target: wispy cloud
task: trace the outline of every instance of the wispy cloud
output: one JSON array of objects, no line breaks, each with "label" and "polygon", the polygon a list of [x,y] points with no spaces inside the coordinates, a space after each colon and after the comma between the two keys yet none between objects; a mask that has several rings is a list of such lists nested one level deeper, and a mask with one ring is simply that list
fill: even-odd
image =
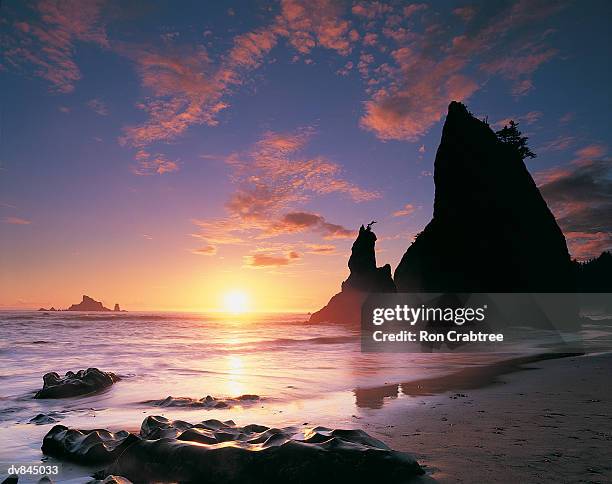
[{"label": "wispy cloud", "polygon": [[288,234],[311,230],[322,234],[325,239],[334,239],[351,238],[355,236],[355,232],[340,225],[327,222],[324,217],[315,213],[305,212],[291,212],[286,214],[279,220],[270,225],[264,234],[271,235]]},{"label": "wispy cloud", "polygon": [[322,255],[332,255],[336,253],[336,248],[334,245],[324,244],[306,244],[307,252],[311,254]]},{"label": "wispy cloud", "polygon": [[314,196],[341,195],[358,202],[376,199],[381,194],[360,187],[345,178],[341,166],[322,156],[308,156],[306,150],[309,139],[315,134],[313,128],[303,128],[289,133],[268,132],[246,152],[233,153],[224,160],[232,168],[231,179],[235,187],[226,204],[227,214],[226,218],[195,221],[201,231],[199,235],[211,244],[237,244],[249,239],[257,240],[308,231],[320,234],[327,239],[352,237],[355,233],[341,225],[330,222],[322,215],[301,208]]},{"label": "wispy cloud", "polygon": [[87,106],[93,111],[99,115],[103,116],[107,116],[109,114],[108,109],[106,105],[102,100],[98,98],[94,98],[87,102]]},{"label": "wispy cloud", "polygon": [[294,251],[290,251],[284,254],[281,254],[258,252],[244,257],[246,267],[252,267],[256,268],[265,267],[273,267],[286,266],[298,261],[301,257],[300,254]]},{"label": "wispy cloud", "polygon": [[277,19],[277,28],[280,33],[288,38],[289,43],[301,54],[309,54],[311,50],[317,46],[333,50],[342,55],[348,55],[351,51],[350,22],[343,18],[344,9],[342,3],[331,0],[281,0],[281,14]]},{"label": "wispy cloud", "polygon": [[169,142],[179,137],[190,127],[196,125],[216,126],[218,122],[218,115],[230,106],[227,96],[233,88],[244,83],[248,72],[261,64],[264,55],[272,49],[276,43],[276,32],[263,29],[239,35],[234,38],[233,46],[222,58],[220,62],[213,62],[204,46],[178,45],[168,42],[162,50],[152,46],[144,47],[122,44],[117,49],[136,63],[143,87],[151,94],[139,103],[138,107],[147,113],[148,119],[142,124],[126,127],[120,140],[122,144],[142,150],[155,142]]},{"label": "wispy cloud", "polygon": [[12,217],[7,217],[3,219],[3,222],[8,224],[17,225],[27,225],[31,224],[31,221],[29,220],[17,217],[14,217],[10,216]]},{"label": "wispy cloud", "polygon": [[[546,46],[540,30],[531,28],[563,7],[563,3],[519,1],[515,3],[483,4],[455,11],[464,24],[462,30],[454,31],[451,23],[446,26],[438,15],[407,16],[405,10],[401,16],[396,11],[377,14],[386,17],[383,34],[398,44],[390,53],[391,60],[361,71],[370,87],[371,98],[364,103],[365,112],[361,119],[361,126],[383,140],[415,140],[427,132],[431,126],[441,119],[450,100],[468,100],[483,84],[482,75],[503,77],[512,80],[514,94],[523,95],[532,88],[531,76],[539,66],[553,58],[558,52]],[[410,28],[409,23],[419,21],[421,29]]]},{"label": "wispy cloud", "polygon": [[589,162],[595,159],[601,158],[605,156],[607,152],[607,146],[600,144],[590,144],[576,151],[575,154],[576,158],[572,162],[580,164],[584,162]]},{"label": "wispy cloud", "polygon": [[396,217],[408,216],[414,213],[417,209],[417,207],[412,204],[406,204],[403,208],[394,212],[393,211],[393,216]]},{"label": "wispy cloud", "polygon": [[158,141],[171,141],[184,133],[190,126],[197,125],[217,126],[219,114],[230,106],[229,95],[234,88],[245,83],[249,72],[259,67],[281,37],[285,38],[299,53],[306,54],[316,46],[331,49],[343,55],[350,51],[348,22],[339,18],[340,4],[327,0],[307,2],[295,0],[282,0],[281,12],[269,25],[238,35],[234,38],[232,47],[217,60],[213,60],[203,45],[181,45],[167,42],[162,50],[152,46],[145,47],[122,44],[117,48],[136,63],[143,87],[152,95],[140,102],[139,107],[147,113],[148,118],[144,123],[126,128],[122,143],[141,148]]},{"label": "wispy cloud", "polygon": [[552,48],[548,48],[540,44],[527,44],[521,47],[519,51],[509,56],[495,59],[482,64],[481,69],[490,74],[497,74],[513,81],[512,93],[517,96],[524,95],[533,88],[533,83],[531,77],[536,70],[544,63],[549,61],[558,54],[558,50]]},{"label": "wispy cloud", "polygon": [[541,152],[556,151],[564,151],[568,149],[576,143],[576,137],[572,136],[561,135],[545,143],[541,147],[537,150]]},{"label": "wispy cloud", "polygon": [[604,147],[600,145],[591,145],[576,151],[577,157],[572,164],[547,170],[536,177],[541,192],[551,208],[564,232],[573,256],[580,259],[590,258],[599,255],[600,251],[612,249],[612,160],[604,157],[605,153]]},{"label": "wispy cloud", "polygon": [[35,20],[15,21],[13,35],[2,35],[4,57],[8,64],[18,68],[28,65],[34,66],[34,74],[46,80],[51,84],[52,90],[63,93],[73,92],[75,83],[81,78],[81,73],[74,59],[74,55],[76,42],[86,42],[96,44],[102,47],[109,47],[102,15],[103,0],[41,0],[34,5]]},{"label": "wispy cloud", "polygon": [[541,111],[531,111],[522,115],[510,116],[502,119],[492,124],[497,128],[502,128],[505,126],[509,125],[510,121],[514,121],[518,123],[524,123],[530,126],[540,120],[543,114]]},{"label": "wispy cloud", "polygon": [[136,152],[135,158],[136,163],[132,168],[132,172],[137,175],[148,175],[170,173],[178,170],[178,162],[169,160],[162,154],[153,155],[143,149],[141,149]]},{"label": "wispy cloud", "polygon": [[208,245],[203,247],[197,248],[192,250],[192,253],[199,255],[203,255],[208,256],[215,255],[217,252],[217,248],[212,245]]}]

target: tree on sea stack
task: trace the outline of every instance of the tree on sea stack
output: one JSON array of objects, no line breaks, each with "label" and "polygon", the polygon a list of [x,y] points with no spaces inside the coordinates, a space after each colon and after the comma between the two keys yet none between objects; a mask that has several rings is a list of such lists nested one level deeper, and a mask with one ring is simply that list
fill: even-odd
[{"label": "tree on sea stack", "polygon": [[504,144],[514,147],[518,152],[523,160],[526,158],[535,158],[536,154],[532,152],[527,145],[528,137],[522,135],[521,131],[517,128],[519,124],[510,119],[509,125],[505,125],[501,130],[496,131],[497,138]]}]

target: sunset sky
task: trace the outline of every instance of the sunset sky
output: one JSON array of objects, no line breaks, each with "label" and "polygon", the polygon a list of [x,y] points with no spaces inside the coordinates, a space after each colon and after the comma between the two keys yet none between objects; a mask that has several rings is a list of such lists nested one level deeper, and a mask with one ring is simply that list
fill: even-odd
[{"label": "sunset sky", "polygon": [[316,310],[339,290],[356,228],[377,219],[378,263],[396,266],[409,243],[431,218],[433,198],[433,162],[448,101],[459,100],[497,129],[511,118],[519,121],[538,157],[527,162],[565,233],[573,256],[586,259],[612,247],[611,100],[612,1],[363,2],[308,0],[220,2],[4,0],[1,7],[2,126],[0,152],[0,308],[66,307],[87,294],[111,306],[117,302],[127,309],[207,310],[220,308],[227,291],[244,291],[253,311]]}]

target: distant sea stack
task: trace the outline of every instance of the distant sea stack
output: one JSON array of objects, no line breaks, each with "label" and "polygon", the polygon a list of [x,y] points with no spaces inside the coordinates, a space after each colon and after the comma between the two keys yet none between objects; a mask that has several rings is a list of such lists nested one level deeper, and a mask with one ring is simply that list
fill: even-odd
[{"label": "distant sea stack", "polygon": [[[99,312],[110,312],[111,310],[107,308],[100,302],[95,300],[87,295],[83,295],[80,303],[71,305],[66,311],[76,311]],[[118,303],[116,303],[112,312],[127,312],[121,309]],[[40,307],[37,311],[56,311],[55,307],[48,309]]]},{"label": "distant sea stack", "polygon": [[517,150],[499,140],[488,124],[472,116],[462,103],[451,102],[435,160],[434,174],[435,194],[433,218],[407,250],[395,272],[394,279],[398,291],[461,292],[565,292],[574,290],[574,272],[564,236],[534,182]]},{"label": "distant sea stack", "polygon": [[352,247],[351,254],[348,264],[350,274],[346,281],[342,282],[341,292],[333,296],[327,305],[310,316],[310,322],[321,322],[354,323],[359,322],[361,317],[361,306],[363,302],[370,293],[381,292],[397,292],[391,274],[391,268],[389,263],[382,267],[376,267],[375,245],[376,237],[369,224],[366,228],[362,225],[359,230],[359,234]]},{"label": "distant sea stack", "polygon": [[67,310],[70,311],[112,311],[108,308],[104,307],[102,303],[86,295],[83,295],[81,303],[71,305]]}]

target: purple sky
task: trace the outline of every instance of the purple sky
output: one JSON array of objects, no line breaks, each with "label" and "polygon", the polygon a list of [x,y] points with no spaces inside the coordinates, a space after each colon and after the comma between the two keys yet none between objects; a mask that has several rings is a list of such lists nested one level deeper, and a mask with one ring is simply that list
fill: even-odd
[{"label": "purple sky", "polygon": [[527,165],[557,216],[575,258],[588,258],[612,247],[612,203],[610,146],[611,1],[430,2],[253,1],[231,2],[2,1],[2,131],[0,159],[0,307],[68,306],[83,293],[136,309],[214,309],[226,291],[241,289],[251,295],[253,310],[313,310],[339,289],[356,227],[377,219],[378,262],[395,266],[412,239],[430,219],[433,199],[433,163],[446,108],[450,100],[461,100],[497,129],[508,119],[518,120],[538,156]]}]

